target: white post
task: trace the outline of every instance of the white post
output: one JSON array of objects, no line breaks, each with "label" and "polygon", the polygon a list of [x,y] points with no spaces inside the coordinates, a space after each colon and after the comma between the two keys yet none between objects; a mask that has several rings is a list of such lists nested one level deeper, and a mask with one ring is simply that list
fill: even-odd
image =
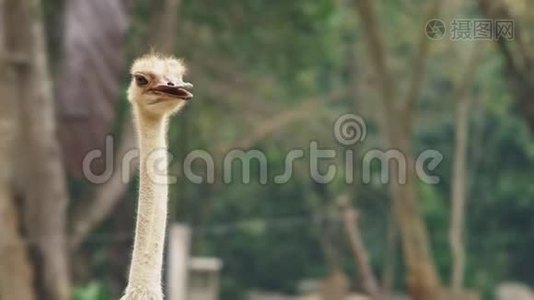
[{"label": "white post", "polygon": [[167,291],[168,295],[167,299],[172,300],[187,300],[188,288],[189,256],[191,233],[190,228],[186,225],[174,224],[170,227],[169,238],[169,243],[167,269]]}]

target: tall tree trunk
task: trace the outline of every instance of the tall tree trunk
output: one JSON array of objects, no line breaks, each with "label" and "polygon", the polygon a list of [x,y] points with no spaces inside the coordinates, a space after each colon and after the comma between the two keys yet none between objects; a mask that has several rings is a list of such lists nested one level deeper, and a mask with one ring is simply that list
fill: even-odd
[{"label": "tall tree trunk", "polygon": [[[12,187],[13,177],[13,167],[14,147],[17,131],[17,115],[14,85],[14,64],[5,48],[4,32],[0,31],[0,83],[0,124],[0,299],[35,300],[33,285],[33,271],[24,241],[19,232],[20,224],[19,215],[15,206]],[[5,29],[4,22],[4,1],[0,1],[0,28]]]},{"label": "tall tree trunk", "polygon": [[[382,34],[375,10],[375,2],[368,0],[355,1],[365,35],[369,56],[377,77],[383,114],[381,128],[385,136],[387,147],[401,151],[404,155],[408,166],[414,166],[415,164],[410,145],[411,127],[416,101],[419,95],[423,80],[429,40],[422,32],[417,45],[413,65],[413,69],[408,85],[408,90],[405,97],[400,97],[387,62],[387,56]],[[407,168],[407,174],[400,174],[398,164],[392,164],[390,176],[390,187],[393,200],[393,209],[395,218],[399,225],[401,238],[407,271],[407,283],[411,297],[415,300],[430,300],[439,299],[442,294],[441,285],[431,251],[427,231],[419,211],[416,187],[416,178],[413,168]],[[439,9],[440,1],[432,1],[425,17],[424,22],[436,15]],[[406,175],[406,183],[401,185],[399,178]]]},{"label": "tall tree trunk", "polygon": [[451,289],[453,293],[460,293],[463,288],[463,283],[465,264],[465,252],[463,240],[463,231],[465,215],[465,185],[467,137],[467,131],[468,99],[458,99],[456,111],[456,121],[455,144],[453,168],[452,189],[452,197],[451,202],[452,206],[451,215],[451,221],[449,234],[449,238],[453,260],[451,279]]},{"label": "tall tree trunk", "polygon": [[[391,178],[391,188],[393,196],[393,210],[400,229],[402,246],[407,270],[407,283],[410,294],[414,300],[421,300],[440,299],[442,290],[440,282],[430,248],[430,244],[425,226],[418,210],[416,188],[415,182],[416,178],[411,168],[408,168],[407,184],[399,184],[398,167],[393,164]],[[399,147],[406,157],[410,166],[416,165],[413,158],[409,156],[410,151]]]},{"label": "tall tree trunk", "polygon": [[455,138],[455,143],[451,195],[451,212],[449,234],[449,240],[452,252],[453,262],[451,277],[451,293],[458,298],[462,294],[464,277],[465,261],[465,252],[463,238],[463,234],[465,215],[467,146],[468,136],[468,121],[470,101],[469,100],[469,88],[473,80],[477,65],[480,48],[471,49],[472,54],[467,63],[466,68],[461,74],[463,75],[456,84],[454,95],[456,102],[456,110],[455,117],[456,121]]},{"label": "tall tree trunk", "polygon": [[36,282],[37,290],[42,300],[63,300],[70,299],[70,285],[67,259],[65,234],[66,211],[68,200],[65,178],[55,128],[54,108],[41,13],[41,3],[37,0],[6,0],[7,9],[10,13],[7,19],[7,49],[21,55],[25,60],[24,65],[17,68],[16,76],[17,100],[20,106],[20,120],[21,136],[19,150],[20,163],[23,167],[22,177],[23,187],[25,228],[31,244],[31,254],[37,271]]}]

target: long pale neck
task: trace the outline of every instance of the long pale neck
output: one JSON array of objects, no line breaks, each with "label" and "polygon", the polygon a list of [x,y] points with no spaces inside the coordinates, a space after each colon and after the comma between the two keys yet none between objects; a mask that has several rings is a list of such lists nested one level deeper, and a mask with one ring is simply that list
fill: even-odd
[{"label": "long pale neck", "polygon": [[128,288],[133,289],[161,289],[161,279],[167,212],[168,191],[167,176],[167,149],[166,140],[167,122],[166,118],[155,118],[147,117],[137,114],[137,128],[140,153],[140,183],[136,230]]}]

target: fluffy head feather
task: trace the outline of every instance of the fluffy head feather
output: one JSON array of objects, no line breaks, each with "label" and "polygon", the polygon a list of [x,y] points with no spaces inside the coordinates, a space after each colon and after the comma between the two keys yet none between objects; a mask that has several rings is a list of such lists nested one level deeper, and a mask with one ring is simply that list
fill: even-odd
[{"label": "fluffy head feather", "polygon": [[166,56],[162,54],[156,53],[149,53],[151,54],[146,54],[136,59],[132,65],[131,70],[132,75],[138,72],[152,72],[158,74],[166,74],[173,75],[178,78],[183,77],[187,71],[187,69],[182,59],[179,59],[173,56]]}]

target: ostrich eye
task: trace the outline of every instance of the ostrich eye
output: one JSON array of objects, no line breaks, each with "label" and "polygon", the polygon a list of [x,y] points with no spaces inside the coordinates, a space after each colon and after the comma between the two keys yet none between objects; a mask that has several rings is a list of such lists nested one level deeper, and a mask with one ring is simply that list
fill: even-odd
[{"label": "ostrich eye", "polygon": [[143,86],[148,84],[148,81],[144,76],[140,75],[134,75],[134,79],[135,79],[137,85],[139,86]]}]

